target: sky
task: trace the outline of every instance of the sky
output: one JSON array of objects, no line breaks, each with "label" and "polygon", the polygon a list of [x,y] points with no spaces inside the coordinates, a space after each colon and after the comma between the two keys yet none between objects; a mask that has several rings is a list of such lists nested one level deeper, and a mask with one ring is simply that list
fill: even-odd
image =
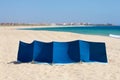
[{"label": "sky", "polygon": [[0,0],[0,23],[5,22],[22,23],[56,23],[73,22],[85,22],[97,24],[111,23],[113,24],[120,25],[120,0]]}]

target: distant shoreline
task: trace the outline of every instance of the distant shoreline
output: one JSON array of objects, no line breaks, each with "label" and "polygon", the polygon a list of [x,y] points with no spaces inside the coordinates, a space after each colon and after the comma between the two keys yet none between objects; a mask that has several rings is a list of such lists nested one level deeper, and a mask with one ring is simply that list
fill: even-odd
[{"label": "distant shoreline", "polygon": [[27,23],[0,23],[0,26],[4,26],[5,28],[5,26],[9,27],[13,26],[11,27],[18,26],[44,26],[42,27],[47,26],[64,26],[62,27],[67,26],[120,26],[120,25],[114,25],[109,23],[105,24],[96,24],[82,23],[41,23],[39,24],[35,23],[37,24]]},{"label": "distant shoreline", "polygon": [[94,27],[98,26],[96,27],[106,26],[107,27],[112,26],[116,26],[114,27],[120,26],[120,25],[0,25],[0,27],[75,27],[73,26],[78,27],[92,27],[90,26]]}]

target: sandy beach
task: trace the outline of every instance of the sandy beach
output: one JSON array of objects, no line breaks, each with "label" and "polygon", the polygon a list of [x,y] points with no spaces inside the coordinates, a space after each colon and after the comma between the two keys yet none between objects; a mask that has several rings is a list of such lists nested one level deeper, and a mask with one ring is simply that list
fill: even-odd
[{"label": "sandy beach", "polygon": [[[0,27],[0,80],[120,80],[120,57],[120,39],[117,39],[105,36],[86,35],[73,33],[67,32],[62,32],[44,31],[32,31],[20,30],[16,30],[17,27]],[[82,40],[98,42],[105,42],[106,46],[107,53],[108,63],[78,63],[74,64],[58,65],[39,64],[24,63],[20,64],[15,64],[16,59],[17,61],[17,57],[18,51],[19,41],[22,41],[30,43],[34,40],[43,41],[45,42],[58,41],[62,42],[65,41]]]}]

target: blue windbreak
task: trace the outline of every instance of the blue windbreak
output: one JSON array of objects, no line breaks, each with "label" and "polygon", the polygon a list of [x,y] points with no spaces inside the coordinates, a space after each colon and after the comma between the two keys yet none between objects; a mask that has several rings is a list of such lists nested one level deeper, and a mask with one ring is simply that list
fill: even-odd
[{"label": "blue windbreak", "polygon": [[37,41],[32,42],[34,43],[28,44],[20,41],[18,55],[17,60],[21,62],[29,62],[33,61],[43,63],[71,63],[83,61],[84,62],[107,62],[107,58],[106,49],[105,43],[97,42],[91,42],[80,40],[75,40],[77,41],[63,42],[52,42],[48,43]]}]

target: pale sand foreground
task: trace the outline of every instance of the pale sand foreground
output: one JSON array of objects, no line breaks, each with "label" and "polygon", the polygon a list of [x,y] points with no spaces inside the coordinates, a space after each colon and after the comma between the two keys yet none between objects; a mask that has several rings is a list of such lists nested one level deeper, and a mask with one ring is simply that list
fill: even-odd
[{"label": "pale sand foreground", "polygon": [[[120,39],[116,39],[108,37],[98,36],[84,35],[72,33],[58,32],[39,31],[30,31],[14,30],[14,28],[6,28],[0,27],[0,80],[120,80]],[[79,40],[78,39],[83,40],[99,42],[105,42],[106,44],[107,50],[107,54],[109,63],[105,64],[101,63],[81,63],[62,65],[54,65],[36,64],[27,63],[21,64],[17,64],[11,63],[15,61],[16,61],[18,49],[19,42],[20,40],[22,41],[31,43],[33,40],[46,41],[44,42],[57,41],[66,41]]]}]

